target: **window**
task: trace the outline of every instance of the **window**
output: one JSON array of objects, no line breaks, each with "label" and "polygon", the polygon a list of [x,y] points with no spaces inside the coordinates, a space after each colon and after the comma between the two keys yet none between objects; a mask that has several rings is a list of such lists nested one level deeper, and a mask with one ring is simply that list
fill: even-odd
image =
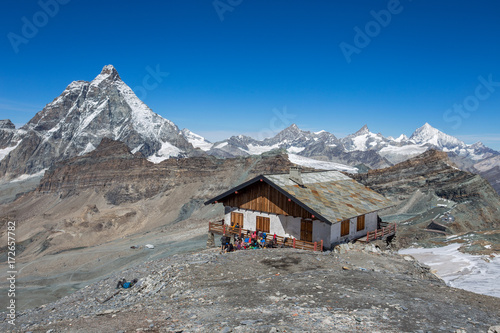
[{"label": "window", "polygon": [[237,226],[243,228],[243,214],[241,213],[231,212],[231,227],[235,228]]},{"label": "window", "polygon": [[258,216],[256,218],[256,229],[262,232],[270,233],[270,218],[266,217]]},{"label": "window", "polygon": [[341,222],[341,236],[345,236],[349,234],[350,230],[350,221],[348,220],[346,220]]},{"label": "window", "polygon": [[365,215],[361,216],[358,216],[357,219],[357,231],[360,231],[365,229]]}]

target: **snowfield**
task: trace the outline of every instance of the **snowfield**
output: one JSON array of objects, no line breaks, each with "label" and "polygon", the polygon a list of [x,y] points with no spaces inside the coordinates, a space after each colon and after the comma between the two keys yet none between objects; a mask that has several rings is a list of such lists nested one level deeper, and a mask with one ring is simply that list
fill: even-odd
[{"label": "snowfield", "polygon": [[357,173],[358,169],[354,167],[337,163],[325,161],[321,161],[309,158],[294,154],[288,154],[289,160],[293,163],[301,166],[325,170],[330,170],[343,171],[351,173]]},{"label": "snowfield", "polygon": [[437,271],[437,275],[445,281],[449,286],[458,288],[481,294],[500,297],[500,285],[497,278],[500,277],[500,256],[496,255],[494,258],[478,255],[465,254],[458,251],[461,244],[454,243],[440,248],[413,248],[400,250],[399,254],[407,254],[411,255],[421,262],[429,266]]}]

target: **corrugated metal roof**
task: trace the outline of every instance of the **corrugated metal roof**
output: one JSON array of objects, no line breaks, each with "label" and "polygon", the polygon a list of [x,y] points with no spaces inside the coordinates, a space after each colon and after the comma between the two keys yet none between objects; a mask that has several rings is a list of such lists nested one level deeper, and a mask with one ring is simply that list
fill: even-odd
[{"label": "corrugated metal roof", "polygon": [[333,223],[383,209],[394,205],[387,198],[337,171],[329,171],[327,172],[305,173],[301,174],[304,186],[300,186],[290,179],[288,174],[272,175],[266,175],[264,176],[290,195],[294,197]]}]

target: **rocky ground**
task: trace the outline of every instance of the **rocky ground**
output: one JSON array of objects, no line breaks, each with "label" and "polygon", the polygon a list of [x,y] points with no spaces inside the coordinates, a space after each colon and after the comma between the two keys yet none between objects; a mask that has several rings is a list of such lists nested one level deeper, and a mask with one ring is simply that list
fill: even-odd
[{"label": "rocky ground", "polygon": [[[109,276],[55,302],[18,313],[15,328],[5,321],[0,324],[0,331],[33,332],[130,332],[134,331],[157,332],[301,332],[305,331],[372,332],[487,332],[489,327],[500,324],[500,299],[448,287],[439,279],[409,256],[401,256],[372,246],[355,245],[345,245],[338,251],[320,253],[289,249],[248,250],[225,254],[214,248],[191,254],[179,254],[145,263]],[[116,282],[123,277],[129,280],[136,278],[140,281],[132,289],[116,289]]]}]

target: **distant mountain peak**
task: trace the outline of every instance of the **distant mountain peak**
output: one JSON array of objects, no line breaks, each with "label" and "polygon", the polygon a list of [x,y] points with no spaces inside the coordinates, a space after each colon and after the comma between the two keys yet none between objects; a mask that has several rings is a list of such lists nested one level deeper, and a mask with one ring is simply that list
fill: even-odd
[{"label": "distant mountain peak", "polygon": [[113,65],[105,65],[99,75],[93,80],[92,79],[91,85],[99,85],[101,82],[106,81],[111,81],[109,82],[117,81],[121,81],[121,79],[117,71]]},{"label": "distant mountain peak", "polygon": [[365,124],[364,126],[355,133],[353,134],[356,136],[368,134],[369,132],[368,126]]},{"label": "distant mountain peak", "polygon": [[6,119],[4,120],[0,120],[0,129],[15,129],[15,125],[12,123],[10,119]]}]

